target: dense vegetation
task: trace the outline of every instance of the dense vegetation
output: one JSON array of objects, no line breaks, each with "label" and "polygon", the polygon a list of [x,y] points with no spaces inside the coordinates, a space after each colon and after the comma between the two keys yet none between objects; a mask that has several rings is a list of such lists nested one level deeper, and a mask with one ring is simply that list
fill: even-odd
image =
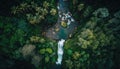
[{"label": "dense vegetation", "polygon": [[[57,40],[53,40],[45,37],[44,35],[46,30],[54,25],[57,21],[58,16],[57,9],[57,1],[55,0],[24,0],[20,2],[19,0],[15,0],[17,1],[13,1],[13,5],[11,5],[7,12],[0,12],[0,64],[0,69],[48,69],[53,65],[54,65],[57,59]],[[120,8],[117,6],[112,6],[108,4],[103,4],[100,2],[104,2],[101,0],[97,0],[93,2],[88,2],[92,0],[84,1],[80,0],[69,0],[69,9],[79,26],[78,27],[75,31],[75,35],[74,33],[70,38],[66,40],[64,47],[64,54],[63,58],[62,67],[64,69],[119,69],[120,63],[120,49],[120,19]],[[9,11],[9,15],[6,14],[4,13],[8,13]],[[18,2],[15,5],[14,2]],[[95,4],[93,3],[97,3],[97,5]],[[113,9],[113,7],[115,8],[117,9]],[[6,8],[8,8],[7,5]]]}]

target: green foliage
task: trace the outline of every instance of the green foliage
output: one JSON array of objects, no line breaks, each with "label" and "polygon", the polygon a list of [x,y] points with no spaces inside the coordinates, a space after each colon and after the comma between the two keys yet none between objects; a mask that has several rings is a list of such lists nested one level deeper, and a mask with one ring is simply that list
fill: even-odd
[{"label": "green foliage", "polygon": [[22,57],[22,56],[19,50],[15,50],[12,54],[12,57],[15,59],[21,59]]},{"label": "green foliage", "polygon": [[[99,65],[105,65],[107,63],[108,67],[110,64],[112,67],[113,60],[112,62],[113,58],[112,60],[113,56],[111,53],[113,53],[113,51],[110,52],[111,49],[113,49],[113,44],[112,46],[111,41],[112,43],[115,38],[112,33],[111,35],[109,32],[110,32],[107,26],[107,25],[111,25],[107,22],[110,20],[103,20],[102,17],[97,16],[93,15],[92,17],[88,18],[89,19],[85,21],[81,21],[85,23],[79,28],[78,27],[77,33],[73,38],[66,41],[65,46],[65,51],[66,53],[64,54],[68,56],[64,56],[64,60],[63,58],[64,63],[62,64],[66,64],[65,67],[70,69],[75,68],[77,69],[82,68],[80,69],[94,68],[94,65],[95,63],[98,68],[99,69]],[[104,11],[103,9],[100,16],[107,17],[109,14],[108,10],[104,9]],[[85,17],[86,17],[90,15],[89,12],[86,11],[82,13],[86,14],[85,15]],[[68,50],[71,49],[73,53],[72,52],[72,56],[70,56],[69,55]],[[95,15],[99,15],[98,13]],[[96,12],[95,10],[94,14]],[[111,21],[110,21],[111,23],[113,22]],[[102,66],[103,68],[105,67],[103,66]],[[109,60],[111,61],[106,61]],[[67,57],[69,56],[69,58]],[[68,62],[70,63],[67,63]]]},{"label": "green foliage", "polygon": [[50,15],[55,15],[57,13],[56,9],[51,9],[50,13],[52,14]]},{"label": "green foliage", "polygon": [[10,45],[16,44],[14,43],[18,41],[21,43],[22,46],[25,42],[24,41],[24,35],[25,35],[24,31],[23,31],[19,29],[17,31],[16,29],[14,36],[13,34],[10,40]]},{"label": "green foliage", "polygon": [[54,53],[53,52],[51,48],[47,48],[46,51],[47,52],[50,54]]},{"label": "green foliage", "polygon": [[52,54],[53,52],[51,48],[45,48],[47,49],[42,48],[44,49],[40,49],[39,53],[42,54],[46,54],[47,53]]},{"label": "green foliage", "polygon": [[45,54],[46,49],[45,51],[45,49],[42,49],[38,52],[41,54]]},{"label": "green foliage", "polygon": [[85,11],[83,13],[83,17],[85,17],[85,18],[89,16],[92,11],[92,7],[91,6],[87,6],[89,7],[85,8]]},{"label": "green foliage", "polygon": [[[0,16],[0,56],[5,57],[5,61],[1,61],[0,63],[4,63],[6,61],[12,65],[13,65],[22,61],[26,60],[30,63],[35,65],[34,66],[38,69],[47,69],[49,68],[51,64],[55,64],[57,57],[57,42],[53,40],[43,37],[42,32],[45,32],[45,29],[53,25],[57,22],[58,17],[57,13],[56,0],[35,0],[34,2],[31,0],[25,0],[17,6],[13,6],[12,11],[13,15],[14,14],[15,18],[14,19],[11,15],[11,18],[2,16]],[[85,1],[71,0],[70,0],[69,7],[71,13],[72,11],[73,17],[79,24],[75,34],[70,38],[66,40],[64,47],[64,54],[62,63],[63,69],[111,69],[115,67],[119,67],[120,62],[119,57],[120,59],[119,51],[120,53],[120,41],[120,32],[119,34],[120,28],[120,11],[117,11],[113,16],[112,12],[108,11],[110,9],[104,8],[98,8],[96,11],[92,5],[88,6]],[[66,38],[66,32],[62,29],[59,34],[61,38]],[[67,27],[67,23],[65,22],[61,22],[61,26],[65,28]],[[59,31],[57,28],[54,30]],[[13,62],[9,61],[13,59]],[[8,63],[7,66],[9,66]],[[16,18],[18,17],[19,19]]]},{"label": "green foliage", "polygon": [[94,13],[93,11],[94,16],[100,17],[103,18],[109,16],[109,13],[107,8],[101,8],[97,9]]},{"label": "green foliage", "polygon": [[73,65],[73,62],[70,60],[65,60],[66,64],[65,62],[66,66],[66,68],[71,69],[72,69]]},{"label": "green foliage", "polygon": [[17,28],[16,24],[12,21],[14,21],[14,17],[13,19],[5,17],[1,17],[0,19],[1,25],[0,31],[2,31],[1,34],[0,40],[1,38],[0,42],[1,41],[0,45],[2,46],[2,50],[1,51],[5,52],[3,53],[8,53],[12,54],[15,50],[15,49],[19,49],[17,48],[21,46],[24,44],[25,44],[26,39],[24,38],[25,36],[25,32],[21,29]]},{"label": "green foliage", "polygon": [[[56,13],[56,9],[54,8],[52,8],[52,4],[51,4],[47,1],[43,1],[45,2],[41,3],[41,5],[40,5],[33,1],[32,0],[29,4],[29,2],[25,2],[24,4],[24,2],[17,6],[15,6],[12,8],[12,12],[15,16],[16,15],[20,16],[21,13],[23,15],[20,17],[25,17],[23,18],[27,19],[27,21],[31,24],[37,24],[43,22],[43,20],[48,19],[50,18],[45,18],[49,16],[48,14],[54,15],[55,17]],[[49,10],[49,9],[51,9],[50,13]]]},{"label": "green foliage", "polygon": [[76,59],[80,58],[80,56],[79,52],[75,52],[73,55],[73,59],[78,60]]},{"label": "green foliage", "polygon": [[71,49],[68,49],[67,52],[68,55],[72,55],[72,53],[73,53]]},{"label": "green foliage", "polygon": [[49,62],[49,57],[47,55],[45,58],[45,62]]},{"label": "green foliage", "polygon": [[80,11],[84,8],[84,4],[79,4],[78,7],[79,12]]}]

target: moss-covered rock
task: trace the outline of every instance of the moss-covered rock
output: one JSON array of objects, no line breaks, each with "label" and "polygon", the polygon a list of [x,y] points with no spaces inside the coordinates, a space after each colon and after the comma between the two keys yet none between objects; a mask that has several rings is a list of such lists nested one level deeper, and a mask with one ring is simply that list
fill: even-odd
[{"label": "moss-covered rock", "polygon": [[67,23],[64,21],[62,21],[61,24],[62,27],[66,28],[67,27]]},{"label": "moss-covered rock", "polygon": [[58,32],[59,30],[59,28],[56,28],[55,31]]}]

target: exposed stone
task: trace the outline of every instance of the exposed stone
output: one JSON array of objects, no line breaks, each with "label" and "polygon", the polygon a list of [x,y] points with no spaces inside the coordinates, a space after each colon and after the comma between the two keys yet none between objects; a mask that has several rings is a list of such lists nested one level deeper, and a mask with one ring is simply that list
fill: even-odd
[{"label": "exposed stone", "polygon": [[59,30],[59,28],[56,28],[55,31],[58,32]]},{"label": "exposed stone", "polygon": [[69,34],[70,39],[72,36],[72,34]]},{"label": "exposed stone", "polygon": [[64,21],[62,21],[61,24],[62,27],[66,28],[67,27],[67,23]]},{"label": "exposed stone", "polygon": [[52,33],[55,34],[54,30]]}]

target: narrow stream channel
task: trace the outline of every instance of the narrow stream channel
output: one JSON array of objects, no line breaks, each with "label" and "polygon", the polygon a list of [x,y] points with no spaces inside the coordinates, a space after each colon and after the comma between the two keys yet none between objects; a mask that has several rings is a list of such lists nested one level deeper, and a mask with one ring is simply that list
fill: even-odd
[{"label": "narrow stream channel", "polygon": [[[71,15],[72,14],[68,11],[67,4],[67,0],[63,1],[65,0],[59,0],[57,8],[58,8],[58,12],[60,20],[60,24],[61,22],[65,22],[65,20],[69,29],[69,25],[74,22],[74,20]],[[58,64],[61,65],[64,51],[63,52],[64,49],[63,48],[65,40],[66,35],[67,34],[61,33],[65,31],[63,30],[62,29],[60,33],[62,34],[58,35],[62,37],[58,37],[61,39],[58,41],[58,49],[57,53],[58,57],[56,62],[57,66]],[[64,37],[63,38],[63,36],[64,36]]]},{"label": "narrow stream channel", "polygon": [[[66,0],[58,0],[58,6],[57,4],[58,11],[58,15],[59,15],[58,19],[59,29],[60,29],[57,35],[58,35],[59,39],[58,43],[57,56],[58,57],[56,63],[56,64],[53,69],[61,69],[62,62],[64,51],[64,47],[63,49],[65,41],[68,36],[70,33],[71,32],[74,30],[75,25],[75,21],[72,17],[72,14],[69,12],[68,7],[68,1]],[[61,25],[61,23],[64,23],[62,22],[66,23],[67,27],[66,28]]]}]

